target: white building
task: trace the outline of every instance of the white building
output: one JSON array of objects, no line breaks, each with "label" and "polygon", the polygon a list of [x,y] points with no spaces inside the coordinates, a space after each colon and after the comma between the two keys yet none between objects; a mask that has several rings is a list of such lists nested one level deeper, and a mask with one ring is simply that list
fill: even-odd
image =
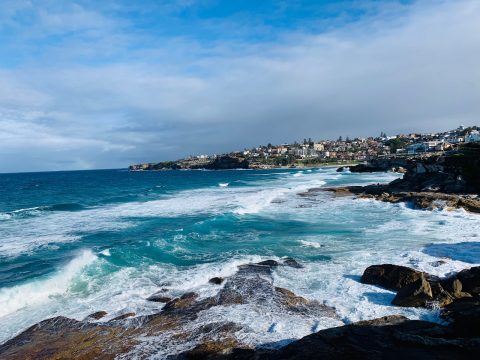
[{"label": "white building", "polygon": [[410,154],[415,154],[426,151],[426,147],[424,143],[413,143],[415,144],[408,145],[407,148],[407,153]]},{"label": "white building", "polygon": [[479,142],[480,140],[480,132],[476,130],[472,130],[469,134],[465,136],[465,143],[475,142]]}]

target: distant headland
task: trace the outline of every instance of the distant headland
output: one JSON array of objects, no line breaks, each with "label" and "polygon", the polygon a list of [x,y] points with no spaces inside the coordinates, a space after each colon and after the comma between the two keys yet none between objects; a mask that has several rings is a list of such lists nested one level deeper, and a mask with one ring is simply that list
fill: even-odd
[{"label": "distant headland", "polygon": [[241,151],[234,151],[218,155],[197,155],[173,161],[164,161],[153,163],[145,163],[130,165],[129,171],[162,170],[203,169],[211,170],[244,169],[298,168],[307,167],[318,167],[328,165],[337,165],[352,164],[387,158],[421,158],[457,152],[464,144],[480,142],[480,126],[460,126],[456,129],[443,132],[422,134],[414,133],[389,136],[382,132],[378,137],[358,138],[353,139],[340,137],[335,140],[327,140],[313,141],[310,137],[302,142],[286,143],[278,145],[267,144]]}]

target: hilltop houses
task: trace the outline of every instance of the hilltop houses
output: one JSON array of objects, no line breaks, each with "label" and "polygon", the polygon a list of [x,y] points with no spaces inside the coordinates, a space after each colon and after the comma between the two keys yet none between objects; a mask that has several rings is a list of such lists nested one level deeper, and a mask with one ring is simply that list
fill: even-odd
[{"label": "hilltop houses", "polygon": [[[366,161],[382,157],[427,156],[447,151],[456,151],[463,143],[480,142],[480,128],[475,126],[466,128],[461,126],[456,129],[444,132],[423,134],[414,133],[389,136],[382,132],[381,136],[377,137],[346,139],[340,137],[336,140],[318,140],[306,139],[301,143],[296,142],[277,145],[270,144],[240,151],[236,151],[220,155],[203,155],[191,156],[185,160],[189,166],[199,167],[218,158],[226,155],[239,161],[247,161],[250,168],[269,168],[281,166],[293,166],[312,165],[322,163],[358,161]],[[134,166],[134,170],[144,170],[150,168],[152,164],[141,164]]]},{"label": "hilltop houses", "polygon": [[480,132],[477,130],[472,130],[470,133],[465,136],[465,143],[476,142],[480,142]]}]

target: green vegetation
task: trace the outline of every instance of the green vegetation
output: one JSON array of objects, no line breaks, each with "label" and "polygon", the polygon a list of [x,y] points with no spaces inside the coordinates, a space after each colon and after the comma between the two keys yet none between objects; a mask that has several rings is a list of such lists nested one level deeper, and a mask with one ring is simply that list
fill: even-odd
[{"label": "green vegetation", "polygon": [[446,162],[447,165],[461,168],[462,173],[464,178],[468,185],[473,191],[480,192],[480,142],[472,143],[465,144],[460,148],[458,153],[447,157]]},{"label": "green vegetation", "polygon": [[390,147],[390,152],[394,154],[399,149],[403,149],[407,146],[408,142],[406,139],[396,138],[389,140],[386,143],[386,145]]}]

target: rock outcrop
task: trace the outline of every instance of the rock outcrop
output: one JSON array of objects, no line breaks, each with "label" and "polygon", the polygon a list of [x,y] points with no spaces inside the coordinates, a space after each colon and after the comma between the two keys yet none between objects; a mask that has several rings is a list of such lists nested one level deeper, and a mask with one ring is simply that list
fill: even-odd
[{"label": "rock outcrop", "polygon": [[[129,313],[107,321],[102,320],[108,315],[104,312],[94,313],[83,321],[59,317],[42,321],[0,346],[0,359],[109,359],[134,357],[133,352],[142,341],[151,340],[146,348],[142,348],[141,357],[153,356],[170,359],[278,360],[295,359],[401,359],[405,358],[446,359],[469,359],[480,352],[480,299],[472,297],[456,298],[442,309],[442,316],[448,322],[447,326],[424,321],[410,320],[402,316],[395,315],[319,331],[278,349],[264,348],[251,348],[234,335],[243,328],[234,322],[216,321],[195,326],[195,321],[200,313],[216,306],[226,306],[238,304],[255,304],[262,311],[274,312],[280,309],[299,316],[310,315],[316,317],[337,317],[334,309],[317,302],[303,298],[284,288],[273,286],[272,273],[280,266],[289,266],[286,262],[272,261],[241,265],[237,273],[227,278],[216,296],[201,299],[196,293],[187,293],[170,301],[157,314],[137,317]],[[403,298],[400,305],[429,306],[428,301],[443,293],[462,295],[466,290],[477,291],[478,268],[467,269],[449,278],[441,279],[406,267],[384,264],[367,268],[364,275],[366,280],[379,286],[398,289],[398,297]],[[165,344],[174,342],[190,349],[179,354],[161,354]],[[158,342],[158,334],[165,336]]]},{"label": "rock outcrop", "polygon": [[361,282],[367,284],[377,285],[390,290],[398,290],[420,279],[423,275],[423,273],[404,266],[389,264],[383,264],[381,265],[373,265],[368,267],[364,272],[361,278]]},{"label": "rock outcrop", "polygon": [[175,161],[170,161],[155,163],[138,164],[129,166],[129,170],[134,171],[163,170],[199,169],[216,170],[241,169],[249,169],[249,162],[245,158],[227,155],[224,155],[213,158],[200,159],[196,158],[190,159],[183,159]]},{"label": "rock outcrop", "polygon": [[416,281],[405,286],[400,289],[394,299],[392,300],[392,304],[399,306],[410,307],[424,307],[433,300],[432,288],[429,283],[425,278],[425,276],[423,276]]},{"label": "rock outcrop", "polygon": [[[234,323],[212,319],[210,323],[196,322],[201,313],[220,306],[248,305],[256,307],[260,313],[288,314],[292,316],[329,317],[340,321],[334,309],[315,300],[304,299],[287,289],[275,286],[273,279],[273,273],[278,266],[292,266],[299,269],[300,264],[291,258],[281,262],[271,260],[239,266],[237,273],[224,279],[224,283],[215,296],[204,298],[193,292],[189,292],[160,305],[157,313],[146,316],[138,316],[128,312],[105,321],[106,312],[96,312],[82,321],[60,317],[45,320],[33,326],[0,346],[0,359],[113,359],[123,354],[124,358],[133,358],[132,352],[143,341],[151,341],[147,349],[142,351],[142,356],[155,355],[160,358],[167,357],[158,355],[164,349],[166,344],[191,348],[189,358],[197,358],[203,354],[229,351],[235,348],[249,348],[236,338],[234,334],[243,327]],[[152,301],[164,302],[165,292],[162,291],[149,298]],[[155,340],[162,335],[162,343]]]},{"label": "rock outcrop", "polygon": [[480,282],[480,267],[474,267],[464,270],[453,276],[441,279],[423,272],[418,271],[404,266],[389,264],[368,266],[361,278],[361,283],[376,285],[390,290],[397,291],[397,294],[391,303],[398,306],[415,307],[434,307],[443,308],[453,303],[459,299],[467,299],[479,295],[478,291]]},{"label": "rock outcrop", "polygon": [[341,188],[327,188],[323,190],[334,192],[338,196],[344,196],[348,194],[356,195],[361,198],[370,198],[393,203],[405,202],[418,209],[443,209],[462,208],[471,212],[480,213],[480,144],[467,144],[457,153],[452,155],[434,156],[421,158],[401,159],[394,158],[386,159],[375,159],[366,164],[350,167],[351,172],[395,171],[404,172],[403,178],[395,180],[388,184],[381,184],[362,186],[352,186]]}]

